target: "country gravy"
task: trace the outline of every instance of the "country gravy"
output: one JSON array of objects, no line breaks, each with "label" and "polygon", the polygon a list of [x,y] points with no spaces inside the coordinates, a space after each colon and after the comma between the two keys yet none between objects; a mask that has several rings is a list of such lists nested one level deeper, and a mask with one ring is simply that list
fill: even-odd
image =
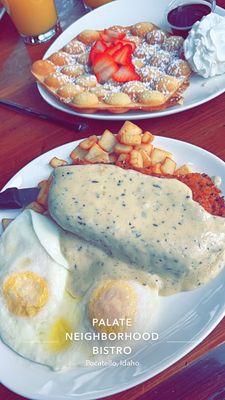
[{"label": "country gravy", "polygon": [[52,217],[62,228],[76,236],[66,233],[62,235],[61,246],[64,254],[76,271],[75,278],[77,289],[80,294],[86,290],[91,276],[100,277],[104,275],[131,277],[139,280],[144,284],[159,284],[159,294],[166,295],[185,290],[191,290],[210,281],[223,268],[225,259],[225,219],[213,216],[207,212],[196,202],[192,198],[192,192],[186,185],[175,179],[163,179],[144,175],[136,171],[124,170],[112,165],[63,166],[54,170],[52,183],[49,194],[49,211]]}]

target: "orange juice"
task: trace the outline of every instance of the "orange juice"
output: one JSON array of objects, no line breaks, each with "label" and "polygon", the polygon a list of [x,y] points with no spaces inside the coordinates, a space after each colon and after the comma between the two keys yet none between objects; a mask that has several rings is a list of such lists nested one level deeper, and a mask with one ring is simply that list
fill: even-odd
[{"label": "orange juice", "polygon": [[84,0],[85,5],[88,7],[92,8],[96,8],[103,5],[108,3],[112,1],[113,0]]},{"label": "orange juice", "polygon": [[2,0],[3,5],[5,6],[17,29],[22,35],[29,36],[37,36],[44,33],[49,31],[57,22],[57,13],[54,0]]}]

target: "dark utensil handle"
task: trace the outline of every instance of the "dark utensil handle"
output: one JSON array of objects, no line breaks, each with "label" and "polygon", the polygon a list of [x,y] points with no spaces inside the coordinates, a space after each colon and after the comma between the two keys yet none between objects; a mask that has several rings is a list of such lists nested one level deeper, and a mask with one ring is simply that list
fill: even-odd
[{"label": "dark utensil handle", "polygon": [[22,105],[4,99],[0,99],[0,104],[17,112],[23,113],[23,114],[35,117],[58,124],[68,129],[72,129],[76,131],[83,132],[88,129],[88,124],[85,122],[77,122],[73,123],[48,114],[45,114]]},{"label": "dark utensil handle", "polygon": [[0,193],[0,208],[3,209],[18,209],[22,207],[21,202],[20,204],[18,193],[18,189],[16,188],[10,188]]}]

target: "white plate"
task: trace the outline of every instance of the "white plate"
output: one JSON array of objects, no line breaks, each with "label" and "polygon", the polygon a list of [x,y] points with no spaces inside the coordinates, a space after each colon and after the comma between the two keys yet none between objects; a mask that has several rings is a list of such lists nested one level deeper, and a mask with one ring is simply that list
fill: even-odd
[{"label": "white plate", "polygon": [[[168,0],[139,0],[131,4],[131,0],[117,0],[93,11],[79,19],[64,31],[49,48],[44,57],[46,58],[63,47],[69,41],[84,29],[101,29],[113,25],[128,25],[136,22],[148,20],[153,22],[162,27],[169,29],[166,19],[166,10],[168,6]],[[181,112],[192,108],[202,104],[216,97],[225,91],[225,74],[208,80],[196,75],[191,78],[190,87],[184,92],[184,104],[181,106],[178,105],[158,112],[152,112],[132,111],[122,114],[112,114],[104,112],[100,112],[93,114],[79,113],[60,102],[50,94],[38,83],[38,88],[41,95],[47,102],[55,108],[73,115],[77,115],[90,118],[105,120],[129,120],[153,118],[164,116]],[[225,15],[225,10],[217,6],[216,11],[218,14]]]},{"label": "white plate", "polygon": [[[78,368],[70,372],[56,373],[45,367],[27,360],[17,354],[0,341],[0,379],[3,384],[14,391],[31,399],[54,400],[82,400],[95,399],[119,392],[134,386],[154,376],[176,362],[194,348],[212,331],[225,315],[225,270],[223,270],[217,278],[207,285],[197,290],[178,294],[161,299],[159,311],[160,319],[153,327],[159,334],[160,340],[153,345],[147,346],[132,358],[140,363],[140,367],[115,367],[86,369]],[[221,176],[223,183],[222,189],[225,194],[225,163],[211,153],[187,143],[162,137],[157,137],[155,142],[157,146],[164,148],[173,153],[178,163],[191,162],[194,171],[203,171],[212,176],[217,175]],[[15,186],[20,187],[31,187],[48,176],[51,170],[48,164],[49,160],[54,156],[65,158],[79,142],[72,142],[45,153],[30,163],[17,173],[4,188]],[[19,212],[15,211],[0,211],[0,217],[13,217]]]}]

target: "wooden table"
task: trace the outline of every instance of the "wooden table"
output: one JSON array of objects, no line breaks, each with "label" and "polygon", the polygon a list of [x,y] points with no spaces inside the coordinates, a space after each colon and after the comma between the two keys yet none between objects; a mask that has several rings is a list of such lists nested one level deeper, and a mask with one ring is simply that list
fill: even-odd
[{"label": "wooden table", "polygon": [[[225,340],[225,318],[210,335],[194,350],[167,370],[146,382],[126,392],[109,397],[114,400],[137,399],[163,399],[183,400],[196,399],[203,400],[218,399],[225,400],[225,394],[224,389],[225,385],[224,374],[219,373],[218,365],[224,367],[225,361],[225,350],[218,350],[215,355],[208,355],[197,373],[191,376],[193,383],[190,387],[190,375],[186,366]],[[0,108],[1,131],[0,136],[0,188],[4,185],[17,171],[37,156],[57,146],[94,133],[99,134],[107,127],[113,132],[117,132],[122,122],[109,122],[93,120],[86,120],[90,126],[86,134],[82,134],[57,126],[56,124],[17,114],[4,108]],[[42,57],[50,43],[32,47],[24,45],[7,15],[5,15],[0,23],[0,41],[1,47],[0,66],[0,97],[14,101],[71,121],[81,121],[82,119],[67,115],[52,108],[42,100],[38,92],[34,81],[30,74],[30,67],[33,61]],[[147,129],[156,134],[179,139],[189,142],[208,150],[225,160],[225,93],[215,99],[201,106],[179,114],[137,122],[142,128]],[[62,30],[84,13],[82,2],[74,0],[58,0],[58,7]],[[12,399],[16,400],[23,399],[0,385],[0,398],[6,400]],[[172,378],[168,382],[165,380],[181,370],[179,377]],[[225,8],[225,0],[217,0],[218,4]],[[219,355],[223,362],[218,364]],[[182,392],[178,390],[182,385]],[[221,379],[216,379],[219,375]]]}]

